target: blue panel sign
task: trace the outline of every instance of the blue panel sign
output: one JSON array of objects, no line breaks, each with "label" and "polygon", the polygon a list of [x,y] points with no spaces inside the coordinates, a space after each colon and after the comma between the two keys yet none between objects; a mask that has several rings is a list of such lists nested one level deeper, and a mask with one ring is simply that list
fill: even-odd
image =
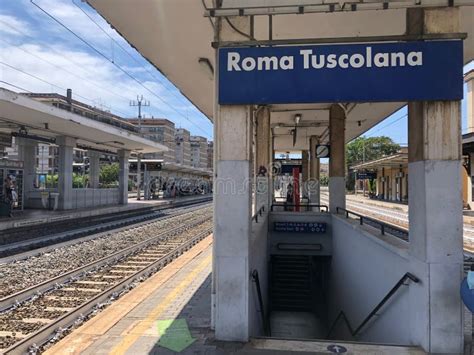
[{"label": "blue panel sign", "polygon": [[274,222],[274,231],[279,232],[305,233],[326,233],[326,223],[316,222]]},{"label": "blue panel sign", "polygon": [[357,179],[362,180],[367,179],[372,180],[377,178],[377,173],[373,172],[358,172],[357,175]]},{"label": "blue panel sign", "polygon": [[460,100],[463,96],[463,43],[459,40],[445,41],[326,45],[236,48],[219,48],[219,104],[273,104],[296,103],[366,102],[414,101],[423,100]]}]

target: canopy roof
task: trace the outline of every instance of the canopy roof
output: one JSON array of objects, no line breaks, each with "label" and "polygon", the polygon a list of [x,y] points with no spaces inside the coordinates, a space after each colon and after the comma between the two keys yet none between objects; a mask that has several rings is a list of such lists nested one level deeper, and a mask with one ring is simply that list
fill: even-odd
[{"label": "canopy roof", "polygon": [[167,151],[168,147],[144,138],[124,129],[90,119],[37,101],[20,94],[4,89],[0,89],[0,132],[17,134],[20,130],[26,130],[28,136],[48,139],[54,139],[60,136],[69,136],[77,139],[77,144],[94,149],[115,153],[120,149],[129,150],[136,153],[149,153]]},{"label": "canopy roof", "polygon": [[[269,40],[269,13],[273,14],[271,34],[273,40],[303,39],[341,39],[355,36],[364,41],[363,37],[404,36],[406,29],[406,7],[425,6],[448,6],[448,0],[403,0],[390,2],[379,0],[337,1],[327,0],[223,0],[221,12],[211,11],[214,1],[196,0],[179,1],[173,0],[143,0],[138,3],[127,0],[87,0],[91,5],[133,46],[159,70],[212,121],[214,104],[214,86],[215,50],[211,47],[214,40],[214,16],[255,14],[254,25],[254,38],[258,41]],[[272,124],[275,129],[275,150],[291,150],[307,149],[310,135],[322,136],[323,141],[328,139],[328,104],[306,105],[272,105]],[[385,103],[346,103],[347,117],[345,140],[349,141],[363,133],[403,106],[405,102]],[[466,63],[474,59],[474,6],[462,6],[460,13],[460,27],[468,36],[464,43],[464,59]],[[295,113],[302,114],[302,122],[308,126],[299,128],[296,143],[294,147],[291,132]],[[473,0],[454,0],[455,4],[473,5]],[[236,35],[238,40],[245,41],[249,40],[244,35]],[[239,17],[230,17],[234,24],[239,22]],[[389,9],[384,9],[384,3],[389,3]]]},{"label": "canopy roof", "polygon": [[393,167],[406,167],[408,164],[408,154],[405,150],[398,153],[378,159],[359,164],[351,167],[356,171],[366,169],[376,169],[384,167],[388,168]]}]

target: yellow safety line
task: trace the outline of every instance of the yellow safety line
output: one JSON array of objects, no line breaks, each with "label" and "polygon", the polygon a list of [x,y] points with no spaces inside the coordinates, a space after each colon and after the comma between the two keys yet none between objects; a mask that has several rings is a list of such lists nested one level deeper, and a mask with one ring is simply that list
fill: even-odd
[{"label": "yellow safety line", "polygon": [[157,319],[167,308],[180,293],[191,284],[195,277],[210,264],[213,255],[210,255],[202,262],[175,288],[166,296],[164,300],[160,303],[150,312],[146,318],[141,321],[123,338],[121,342],[114,347],[109,353],[111,355],[122,355],[134,344],[137,339],[141,337],[144,333]]}]

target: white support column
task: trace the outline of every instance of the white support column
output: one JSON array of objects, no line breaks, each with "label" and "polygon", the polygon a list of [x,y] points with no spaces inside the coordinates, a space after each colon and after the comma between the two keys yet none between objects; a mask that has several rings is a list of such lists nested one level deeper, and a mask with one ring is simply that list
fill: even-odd
[{"label": "white support column", "polygon": [[316,158],[316,152],[315,150],[316,146],[319,142],[319,137],[315,136],[310,136],[310,165],[309,172],[310,174],[308,187],[310,203],[315,204],[320,204],[320,162],[319,158]]},{"label": "white support column", "polygon": [[214,236],[216,267],[216,310],[215,329],[216,339],[232,341],[247,341],[249,336],[249,239],[251,231],[251,131],[251,120],[250,109],[245,106],[221,106],[218,111],[217,119],[218,129],[216,140],[218,146],[217,175],[215,186],[214,207],[217,212],[215,220]]},{"label": "white support column", "polygon": [[137,154],[137,194],[137,200],[141,200],[141,160],[142,154],[138,153],[140,154]]},{"label": "white support column", "polygon": [[24,162],[24,175],[23,182],[24,200],[27,205],[28,201],[29,194],[34,188],[34,182],[36,171],[36,167],[37,145],[36,141],[30,139],[22,138],[16,138],[18,142],[18,152],[19,160]]},{"label": "white support column", "polygon": [[126,150],[120,150],[117,152],[119,159],[119,203],[124,205],[128,204],[128,191],[129,169],[129,161],[130,151]]},{"label": "white support column", "polygon": [[87,155],[89,159],[89,184],[90,188],[97,189],[99,188],[100,180],[100,152],[91,150],[87,150]]},{"label": "white support column", "polygon": [[[463,307],[459,291],[463,273],[463,231],[461,169],[461,113],[459,101],[410,102],[408,107],[409,171],[409,225],[411,262],[414,274],[421,279],[421,283],[411,285],[409,290],[411,313],[413,319],[411,332],[414,344],[421,345],[428,353],[463,353]],[[409,33],[416,34],[459,32],[459,8],[441,8],[409,10],[407,18]]]},{"label": "white support column", "polygon": [[330,107],[330,120],[329,125],[330,145],[329,178],[329,208],[331,213],[336,213],[336,207],[344,208],[346,207],[345,182],[345,110],[339,105],[335,104]]},{"label": "white support column", "polygon": [[59,167],[58,190],[59,194],[58,201],[58,209],[63,210],[73,209],[73,150],[76,145],[76,139],[70,137],[62,136],[55,139],[59,147]]},{"label": "white support column", "polygon": [[[252,196],[251,190],[252,150],[253,129],[252,124],[251,108],[247,106],[219,106],[217,99],[219,80],[218,76],[219,68],[218,56],[216,51],[216,67],[214,72],[215,92],[214,127],[214,203],[214,228],[213,261],[211,300],[211,327],[214,326],[216,339],[228,341],[247,341],[249,337],[249,240],[251,232]],[[219,18],[215,25],[215,40],[239,40],[244,38],[229,26],[227,22]],[[249,32],[251,20],[247,17],[232,17],[233,26],[244,32]]]},{"label": "white support column", "polygon": [[[467,86],[466,104],[467,106],[467,133],[474,133],[474,70],[467,73],[464,79]],[[472,210],[474,208],[474,204],[472,191],[473,187],[474,165],[474,153],[469,153],[470,165],[470,170],[468,173],[467,196],[468,194],[467,202]]]}]

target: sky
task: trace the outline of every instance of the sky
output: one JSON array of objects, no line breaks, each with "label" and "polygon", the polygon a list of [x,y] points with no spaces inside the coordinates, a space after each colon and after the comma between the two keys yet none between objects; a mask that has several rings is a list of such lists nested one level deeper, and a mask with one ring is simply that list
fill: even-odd
[{"label": "sky", "polygon": [[[200,135],[212,140],[212,123],[165,78],[116,32],[91,8],[82,0],[0,0],[0,86],[16,91],[47,92],[65,93],[67,88],[71,88],[75,99],[112,112],[123,117],[137,117],[137,108],[130,106],[130,100],[137,100],[137,95],[142,96],[151,105],[143,108],[144,117],[168,118],[179,128],[186,128],[194,135]],[[395,142],[403,145],[407,145],[407,111],[406,106],[363,134],[368,137],[385,135],[391,137]],[[463,134],[466,129],[466,104],[462,102]],[[465,67],[465,72],[474,68],[474,62]],[[61,22],[64,26],[54,20]]]},{"label": "sky", "polygon": [[[167,118],[174,122],[177,128],[186,128],[194,135],[200,135],[212,140],[212,123],[193,105],[162,75],[116,32],[90,7],[85,2],[78,0],[0,0],[0,86],[18,92],[53,92],[65,95],[67,88],[72,88],[74,99],[112,112],[123,117],[137,117],[137,107],[130,107],[130,100],[137,100],[137,95],[141,96],[151,104],[141,111],[145,118]],[[48,15],[55,18],[76,34],[76,36]],[[41,7],[45,12],[38,8],[35,4]]]},{"label": "sky", "polygon": [[[407,145],[408,141],[408,132],[407,109],[405,106],[363,134],[365,137],[386,136],[391,137],[393,141],[401,145]],[[466,106],[466,101],[462,100],[461,106],[462,120],[462,134],[466,133],[467,129]],[[474,69],[474,61],[464,67],[464,73]],[[466,97],[467,89],[465,84],[464,87],[464,97]]]}]

